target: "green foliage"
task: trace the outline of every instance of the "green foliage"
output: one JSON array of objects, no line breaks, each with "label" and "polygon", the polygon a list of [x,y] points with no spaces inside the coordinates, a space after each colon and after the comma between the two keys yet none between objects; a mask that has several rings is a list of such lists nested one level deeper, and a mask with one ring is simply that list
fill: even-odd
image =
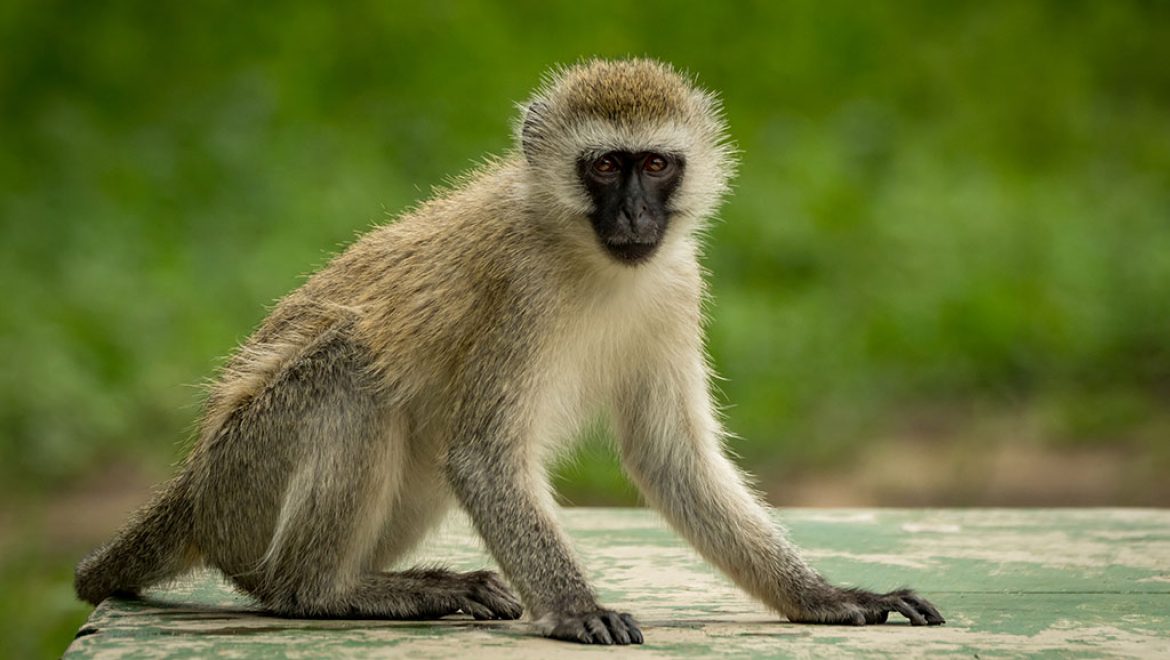
[{"label": "green foliage", "polygon": [[602,18],[590,5],[431,3],[424,5],[285,3],[279,8],[222,3],[24,2],[8,3],[0,16],[0,238],[6,303],[0,311],[0,347],[8,362],[0,377],[0,476],[34,486],[73,475],[98,459],[133,450],[174,458],[199,396],[193,388],[261,317],[266,306],[360,230],[409,204],[483,154],[507,149],[512,109],[549,65],[591,55],[647,54],[673,61],[722,92],[743,163],[737,192],[712,233],[708,263],[714,274],[711,343],[733,429],[752,440],[737,446],[751,460],[777,455],[813,460],[845,450],[874,418],[900,401],[963,396],[1025,398],[1051,391],[1071,391],[1078,407],[1117,388],[1141,392],[1165,386],[1170,370],[1170,69],[1170,11],[1158,3],[708,3],[681,11],[669,2],[611,6]]}]

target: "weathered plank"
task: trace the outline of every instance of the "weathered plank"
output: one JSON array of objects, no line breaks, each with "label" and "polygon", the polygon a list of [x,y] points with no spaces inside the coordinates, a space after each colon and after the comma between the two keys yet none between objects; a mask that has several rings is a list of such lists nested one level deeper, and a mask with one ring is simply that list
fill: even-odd
[{"label": "weathered plank", "polygon": [[[631,611],[642,621],[647,644],[622,651],[640,655],[831,656],[872,654],[995,656],[1013,655],[1170,657],[1170,511],[1119,509],[1059,510],[792,510],[781,516],[814,564],[835,580],[882,590],[912,584],[933,600],[949,621],[943,628],[912,628],[893,615],[891,624],[861,628],[796,625],[785,623],[745,596],[703,562],[650,511],[570,508],[562,516],[607,605]],[[535,637],[523,622],[478,622],[459,616],[436,622],[304,621],[265,616],[212,572],[200,572],[141,601],[109,600],[99,606],[66,653],[71,657],[243,656],[264,655],[359,657],[402,655],[443,658],[473,652],[480,658],[516,658],[615,653],[614,649],[563,644]],[[425,545],[418,557],[469,570],[493,565],[461,517],[455,517]]]}]

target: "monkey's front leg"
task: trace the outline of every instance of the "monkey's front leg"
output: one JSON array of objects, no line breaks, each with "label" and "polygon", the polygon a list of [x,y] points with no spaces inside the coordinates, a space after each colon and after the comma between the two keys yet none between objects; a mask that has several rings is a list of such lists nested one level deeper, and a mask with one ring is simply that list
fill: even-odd
[{"label": "monkey's front leg", "polygon": [[881,594],[833,586],[805,562],[745,483],[742,475],[722,451],[719,426],[711,410],[703,362],[697,355],[691,364],[663,366],[621,392],[615,405],[624,465],[649,502],[711,562],[720,568],[745,590],[795,622],[865,625],[885,622],[890,612],[902,613],[915,625],[938,625],[945,621],[933,605],[910,589]]},{"label": "monkey's front leg", "polygon": [[521,435],[509,429],[504,417],[497,412],[493,419],[469,425],[465,424],[449,453],[447,471],[454,492],[493,555],[524,601],[542,634],[556,639],[597,644],[642,644],[643,637],[636,621],[627,613],[619,613],[599,605],[550,510],[552,506],[547,484],[540,477],[525,450],[530,448]]}]

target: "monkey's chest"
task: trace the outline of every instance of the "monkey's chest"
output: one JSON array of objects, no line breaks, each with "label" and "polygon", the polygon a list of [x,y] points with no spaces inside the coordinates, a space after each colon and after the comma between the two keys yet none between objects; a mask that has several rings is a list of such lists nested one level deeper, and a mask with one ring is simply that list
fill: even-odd
[{"label": "monkey's chest", "polygon": [[632,305],[615,306],[611,309],[605,309],[588,320],[577,319],[567,325],[550,347],[544,359],[547,368],[542,371],[541,383],[535,394],[536,428],[541,441],[560,445],[578,436],[584,427],[598,419],[612,404],[615,391],[657,353],[651,346],[653,324],[645,317],[645,312]]}]

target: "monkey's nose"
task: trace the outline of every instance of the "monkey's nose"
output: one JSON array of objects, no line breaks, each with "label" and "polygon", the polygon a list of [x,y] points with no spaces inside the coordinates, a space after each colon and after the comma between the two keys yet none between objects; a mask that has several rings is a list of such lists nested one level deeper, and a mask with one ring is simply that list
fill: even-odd
[{"label": "monkey's nose", "polygon": [[639,200],[636,202],[628,205],[623,211],[623,215],[627,226],[632,235],[639,238],[653,237],[655,230],[655,223],[647,205],[643,201]]}]

